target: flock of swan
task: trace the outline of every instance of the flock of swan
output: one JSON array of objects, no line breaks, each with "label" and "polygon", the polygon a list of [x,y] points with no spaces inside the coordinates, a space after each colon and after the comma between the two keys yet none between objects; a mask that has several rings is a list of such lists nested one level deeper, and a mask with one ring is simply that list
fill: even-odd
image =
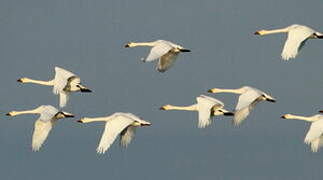
[{"label": "flock of swan", "polygon": [[[163,110],[173,110],[198,111],[198,128],[204,128],[208,126],[212,123],[212,117],[221,115],[226,116],[233,116],[233,125],[238,126],[244,121],[258,102],[262,101],[275,102],[275,98],[260,90],[249,86],[244,86],[236,89],[226,89],[214,88],[207,91],[210,93],[230,93],[239,94],[238,102],[233,112],[224,109],[224,103],[210,96],[202,95],[196,97],[197,103],[189,106],[164,105],[159,109]],[[136,127],[151,126],[150,122],[146,121],[131,113],[116,112],[109,116],[92,118],[84,117],[76,122],[87,123],[101,121],[105,122],[105,127],[96,151],[101,154],[106,152],[119,134],[120,138],[120,145],[124,147],[128,146],[135,134]],[[8,116],[15,116],[25,114],[39,114],[39,118],[35,121],[32,139],[32,151],[38,151],[46,140],[55,123],[60,119],[67,118],[74,118],[73,114],[60,110],[50,105],[42,105],[34,109],[21,111],[12,111],[6,114]],[[75,92],[87,93],[92,92],[89,88],[81,84],[81,78],[69,71],[59,67],[55,67],[55,75],[54,79],[48,81],[36,80],[24,77],[16,80],[21,83],[30,83],[48,86],[53,86],[53,93],[59,96],[59,108],[65,107],[68,101],[70,93]],[[183,52],[189,52],[191,51],[169,41],[161,40],[150,42],[131,42],[125,45],[126,49],[139,46],[148,46],[152,47],[147,57],[142,59],[145,63],[159,59],[156,68],[159,72],[164,72],[173,66],[179,54]],[[264,35],[276,33],[289,33],[281,55],[283,60],[288,60],[296,57],[299,51],[308,39],[323,39],[323,34],[303,25],[292,25],[285,28],[273,30],[261,30],[254,33],[257,35]],[[286,114],[281,117],[287,119],[296,119],[311,122],[310,128],[306,135],[304,142],[311,145],[311,150],[316,153],[323,144],[323,115],[318,114],[308,117]]]}]

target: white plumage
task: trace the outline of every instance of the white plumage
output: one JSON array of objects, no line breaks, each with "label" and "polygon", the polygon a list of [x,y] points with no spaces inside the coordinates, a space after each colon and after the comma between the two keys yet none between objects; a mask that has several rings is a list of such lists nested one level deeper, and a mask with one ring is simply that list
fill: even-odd
[{"label": "white plumage", "polygon": [[294,24],[282,29],[270,30],[263,30],[255,32],[256,35],[264,35],[278,33],[288,33],[288,36],[283,48],[281,56],[282,56],[283,60],[288,60],[296,57],[300,49],[304,46],[305,42],[309,39],[317,39],[317,38],[321,39],[323,38],[323,34],[312,29],[312,28],[302,25]]},{"label": "white plumage", "polygon": [[232,115],[234,114],[230,112],[224,109],[223,110],[224,105],[222,102],[214,98],[207,96],[203,95],[199,95],[201,96],[196,97],[197,104],[195,104],[188,106],[183,106],[165,105],[160,108],[162,110],[178,110],[193,111],[197,111],[198,113],[198,127],[200,128],[204,128],[208,126],[212,123],[211,118],[212,116],[225,115]]},{"label": "white plumage", "polygon": [[14,116],[22,114],[40,114],[39,118],[35,121],[33,134],[32,137],[32,150],[34,151],[38,151],[41,147],[45,140],[47,139],[48,135],[56,121],[59,119],[69,117],[75,117],[72,114],[61,111],[59,111],[54,107],[50,105],[42,105],[35,109],[26,111],[12,111],[7,114],[9,116]]},{"label": "white plumage", "polygon": [[323,143],[323,115],[318,114],[309,117],[293,115],[291,114],[286,114],[282,116],[282,118],[287,119],[292,119],[303,120],[309,122],[311,122],[311,125],[304,139],[304,143],[309,144],[311,147],[312,152],[317,152],[320,147],[322,147]]},{"label": "white plumage", "polygon": [[143,59],[144,62],[148,62],[153,61],[157,59],[159,59],[156,68],[159,72],[164,72],[170,68],[175,62],[180,52],[190,52],[190,50],[186,49],[185,49],[181,46],[173,43],[169,41],[161,40],[155,40],[157,41],[149,42],[134,42],[128,43],[125,47],[147,46],[152,46],[152,47],[147,57]]},{"label": "white plumage", "polygon": [[102,121],[106,122],[104,131],[103,131],[99,144],[97,148],[97,153],[102,154],[106,152],[119,134],[120,134],[120,143],[123,147],[127,147],[127,146],[131,141],[134,135],[136,125],[137,126],[150,126],[151,124],[130,113],[115,113],[111,115],[106,117],[92,118],[83,118],[77,122],[84,123],[86,123],[98,121]]},{"label": "white plumage", "polygon": [[53,86],[53,93],[59,95],[59,106],[61,107],[65,107],[67,102],[69,98],[69,93],[78,91],[85,92],[91,92],[91,90],[81,84],[80,79],[80,78],[73,73],[64,69],[59,67],[55,67],[55,78],[49,81],[45,81],[35,80],[27,78],[22,78],[18,80],[18,82],[27,83],[32,83],[50,86]]},{"label": "white plumage", "polygon": [[243,87],[236,89],[224,89],[214,88],[209,90],[208,92],[215,93],[227,92],[230,93],[240,94],[235,110],[234,114],[233,123],[235,126],[239,126],[242,122],[249,114],[251,110],[255,107],[258,102],[263,101],[275,102],[276,101],[274,98],[260,90],[249,86],[243,86]]}]

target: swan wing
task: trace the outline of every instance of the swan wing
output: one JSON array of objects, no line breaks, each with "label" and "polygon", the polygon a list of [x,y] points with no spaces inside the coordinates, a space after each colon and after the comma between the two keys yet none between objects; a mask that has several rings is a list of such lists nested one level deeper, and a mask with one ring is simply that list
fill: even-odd
[{"label": "swan wing", "polygon": [[69,78],[76,75],[71,72],[59,67],[55,67],[55,72],[54,85],[53,92],[54,94],[58,94],[63,91],[65,87],[67,84]]},{"label": "swan wing", "polygon": [[214,99],[214,98],[203,95],[200,95],[200,96],[196,98],[198,106],[197,105],[198,111],[198,127],[200,128],[204,128],[210,125],[212,121],[211,120],[211,109],[216,106],[223,107],[223,103],[219,103],[218,100]]},{"label": "swan wing", "polygon": [[315,33],[315,31],[305,26],[298,26],[298,28],[295,28],[291,30],[288,32],[288,36],[283,48],[283,50],[281,55],[283,59],[284,60],[288,60],[296,57],[298,53],[299,50],[304,46],[307,39]]},{"label": "swan wing", "polygon": [[157,65],[156,69],[160,72],[164,72],[170,68],[174,64],[177,59],[178,56],[180,52],[178,51],[174,48],[173,48],[167,52],[167,53],[160,57],[160,58]]},{"label": "swan wing", "polygon": [[32,137],[32,150],[35,151],[39,151],[39,150],[46,139],[47,139],[48,135],[52,128],[53,124],[51,121],[49,121],[37,120],[34,124],[34,129]]},{"label": "swan wing", "polygon": [[[304,143],[309,144],[321,137],[321,136],[323,133],[323,119],[319,119],[321,120],[318,120],[314,122],[312,122],[310,127],[305,137],[304,142]],[[319,144],[318,141],[317,143]]]},{"label": "swan wing", "polygon": [[149,62],[157,59],[160,58],[167,53],[173,48],[170,44],[162,41],[163,42],[158,43],[158,44],[151,48],[150,52],[146,58],[145,60],[144,58],[144,62]]},{"label": "swan wing", "polygon": [[123,147],[127,147],[133,138],[135,134],[136,127],[129,125],[131,126],[129,126],[122,131],[120,135],[120,145]]},{"label": "swan wing", "polygon": [[121,133],[123,130],[134,122],[134,120],[128,117],[124,116],[117,116],[113,119],[110,119],[112,120],[106,122],[104,131],[102,135],[101,139],[97,148],[97,153],[102,154],[106,152],[111,145],[115,140],[119,133]]}]

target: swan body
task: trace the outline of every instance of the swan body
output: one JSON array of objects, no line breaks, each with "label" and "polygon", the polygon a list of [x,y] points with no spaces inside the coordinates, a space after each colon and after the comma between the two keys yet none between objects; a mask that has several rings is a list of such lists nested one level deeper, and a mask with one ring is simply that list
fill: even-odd
[{"label": "swan body", "polygon": [[18,79],[17,81],[23,83],[31,83],[49,86],[53,86],[53,93],[59,95],[59,100],[60,98],[59,105],[61,107],[65,107],[68,100],[69,94],[69,93],[78,91],[85,92],[91,92],[91,90],[81,84],[81,82],[80,78],[73,73],[64,69],[59,67],[55,67],[55,76],[53,80],[47,81],[34,80],[26,77]]},{"label": "swan body", "polygon": [[323,34],[312,29],[312,28],[302,25],[295,24],[289,26],[285,28],[272,30],[261,30],[254,33],[257,35],[264,35],[278,33],[288,33],[288,36],[286,41],[281,55],[283,60],[288,60],[296,57],[299,51],[303,46],[308,39],[323,39]]},{"label": "swan body", "polygon": [[212,121],[211,122],[211,117],[220,115],[231,116],[234,114],[224,109],[223,110],[224,105],[222,102],[214,98],[207,96],[203,95],[199,95],[201,96],[196,97],[197,104],[192,105],[188,106],[183,106],[165,105],[160,108],[162,110],[178,110],[193,111],[197,111],[198,113],[198,127],[200,128],[204,128],[210,125]]},{"label": "swan body", "polygon": [[90,118],[85,117],[77,122],[84,123],[96,122],[101,121],[106,122],[104,131],[101,137],[101,139],[97,148],[97,153],[102,154],[106,152],[119,134],[120,134],[120,145],[126,148],[131,141],[134,135],[136,127],[141,126],[149,126],[152,124],[151,123],[143,120],[133,114],[129,113],[124,113],[118,112],[106,117]]},{"label": "swan body", "polygon": [[243,86],[243,87],[236,89],[226,89],[214,88],[209,90],[208,92],[213,93],[229,93],[240,94],[237,105],[236,106],[234,114],[233,123],[235,126],[239,126],[242,122],[249,114],[254,107],[255,107],[258,102],[263,101],[275,102],[276,101],[274,98],[260,90],[249,86]]},{"label": "swan body", "polygon": [[12,111],[6,114],[8,116],[15,116],[25,114],[40,114],[39,118],[35,121],[33,134],[32,139],[32,150],[34,151],[38,151],[41,147],[44,142],[47,138],[49,133],[54,125],[58,119],[75,117],[73,116],[75,115],[63,111],[59,111],[54,107],[50,105],[42,105],[37,108],[32,110],[22,111]]},{"label": "swan body", "polygon": [[146,62],[155,61],[153,60],[159,59],[156,68],[159,72],[164,72],[170,68],[175,62],[180,52],[190,52],[190,50],[186,49],[185,49],[181,46],[173,43],[169,41],[161,40],[155,40],[157,41],[149,42],[131,42],[125,45],[126,48],[130,48],[140,46],[148,46],[152,47],[148,56],[142,61]]},{"label": "swan body", "polygon": [[286,114],[281,117],[285,119],[290,119],[303,120],[311,123],[310,127],[305,137],[304,142],[305,143],[310,145],[311,147],[312,152],[317,152],[320,147],[322,147],[323,143],[323,115],[318,114],[311,116],[308,117],[295,115],[290,114]]}]

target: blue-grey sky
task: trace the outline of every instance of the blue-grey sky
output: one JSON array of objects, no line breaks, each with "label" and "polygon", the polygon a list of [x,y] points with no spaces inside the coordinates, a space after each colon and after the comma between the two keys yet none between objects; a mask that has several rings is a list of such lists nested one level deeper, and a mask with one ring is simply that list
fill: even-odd
[{"label": "blue-grey sky", "polygon": [[[0,121],[0,179],[44,179],[48,180],[65,179],[106,179],[121,180],[132,179],[239,180],[287,180],[322,179],[323,151],[311,153],[309,147],[302,142],[309,124],[301,121],[283,120],[278,117],[285,113],[293,113],[311,115],[322,109],[323,75],[323,41],[315,40],[308,42],[296,59],[286,62],[281,60],[280,55],[286,36],[281,34],[264,37],[253,36],[253,32],[260,29],[281,28],[295,23],[308,25],[319,31],[323,31],[322,11],[323,4],[322,0],[248,0],[244,1],[228,0],[135,0],[76,0],[72,1],[60,0],[1,0],[0,5],[0,80],[2,84],[0,91],[0,112],[4,113],[14,109],[18,110],[34,108],[42,104],[58,105],[58,97],[51,93],[51,88],[35,85],[16,83],[17,79],[24,76],[37,79],[49,80],[54,77],[54,66],[60,66],[78,74],[82,79],[83,83],[93,89],[93,94],[73,94],[65,110],[76,114],[79,118],[83,116],[91,117],[108,115],[116,111],[131,112],[151,122],[153,126],[139,129],[134,140],[127,149],[120,149],[117,141],[105,155],[97,155],[95,149],[104,127],[102,123],[78,124],[73,120],[61,120],[53,130],[40,152],[32,152],[30,147],[33,124],[37,116],[27,115],[11,118],[3,116]],[[232,128],[231,118],[217,117],[211,127],[204,129],[197,129],[197,114],[192,112],[162,112],[157,109],[163,104],[187,105],[195,103],[195,97],[213,87],[228,88],[237,88],[243,85],[249,85],[261,89],[277,98],[277,103],[260,103],[240,128]],[[144,47],[129,49],[122,48],[128,41],[151,41],[157,39],[169,40],[192,50],[192,52],[181,55],[175,65],[165,73],[159,73],[154,69],[155,63],[141,63],[140,58],[145,57],[149,49]],[[215,96],[226,104],[226,109],[233,109],[238,96],[230,94],[220,94]]]}]

